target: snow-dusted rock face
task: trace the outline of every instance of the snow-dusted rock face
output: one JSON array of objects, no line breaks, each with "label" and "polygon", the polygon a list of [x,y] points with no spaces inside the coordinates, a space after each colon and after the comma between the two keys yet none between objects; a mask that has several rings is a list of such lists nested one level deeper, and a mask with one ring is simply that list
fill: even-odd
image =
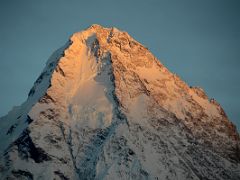
[{"label": "snow-dusted rock face", "polygon": [[75,33],[67,44],[52,55],[48,61],[46,67],[35,83],[26,102],[10,111],[8,115],[0,119],[0,179],[140,179],[167,179],[171,180],[182,179],[240,179],[240,144],[239,135],[235,127],[228,119],[220,105],[214,100],[210,100],[201,88],[195,87],[190,87],[165,67],[143,46],[126,33],[114,28],[104,28],[98,25],[94,25],[84,31]]}]

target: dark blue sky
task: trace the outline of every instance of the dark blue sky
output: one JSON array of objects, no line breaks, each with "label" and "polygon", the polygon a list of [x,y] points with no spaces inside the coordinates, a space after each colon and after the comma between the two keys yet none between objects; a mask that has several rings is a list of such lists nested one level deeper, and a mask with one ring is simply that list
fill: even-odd
[{"label": "dark blue sky", "polygon": [[71,34],[84,29],[92,24],[96,23],[105,26],[115,26],[120,29],[128,32],[137,40],[149,48],[155,56],[157,56],[171,71],[176,73],[190,85],[203,87],[208,95],[215,98],[223,107],[232,121],[240,127],[240,32],[240,1],[236,0],[120,0],[89,0],[85,1],[77,0],[0,0],[0,104],[0,116],[5,115],[14,105],[18,105],[26,100],[28,92],[36,79],[43,69],[48,58],[52,52],[65,44]]}]

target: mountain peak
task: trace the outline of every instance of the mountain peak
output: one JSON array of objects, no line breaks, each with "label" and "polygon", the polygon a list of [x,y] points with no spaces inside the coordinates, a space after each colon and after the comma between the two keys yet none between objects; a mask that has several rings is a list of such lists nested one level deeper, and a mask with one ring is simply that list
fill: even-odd
[{"label": "mountain peak", "polygon": [[66,179],[203,179],[240,179],[239,166],[240,160],[239,135],[235,127],[228,119],[220,105],[214,100],[209,100],[204,90],[198,87],[190,87],[175,74],[171,73],[148,49],[135,40],[127,33],[114,28],[105,28],[99,25],[93,25],[85,30],[72,35],[69,42],[50,57],[45,68],[30,91],[27,101],[0,120],[0,136],[5,140],[0,142],[0,150],[2,157],[0,161],[0,175],[3,179],[12,178],[24,178],[29,177],[45,179],[61,178]]}]

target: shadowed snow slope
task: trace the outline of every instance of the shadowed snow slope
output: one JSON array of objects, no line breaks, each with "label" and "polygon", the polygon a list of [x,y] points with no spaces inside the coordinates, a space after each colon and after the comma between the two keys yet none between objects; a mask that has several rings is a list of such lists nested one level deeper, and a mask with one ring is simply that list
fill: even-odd
[{"label": "shadowed snow slope", "polygon": [[86,30],[73,34],[69,42],[50,57],[45,68],[30,91],[27,101],[20,106],[16,107],[5,116],[0,119],[0,179],[136,179],[167,179],[171,180],[182,179],[240,179],[240,145],[239,135],[235,127],[228,119],[220,105],[214,100],[210,100],[201,88],[195,87],[190,87],[176,75],[172,73],[165,67],[143,46],[126,33],[114,28],[105,28],[98,25],[93,25]]}]

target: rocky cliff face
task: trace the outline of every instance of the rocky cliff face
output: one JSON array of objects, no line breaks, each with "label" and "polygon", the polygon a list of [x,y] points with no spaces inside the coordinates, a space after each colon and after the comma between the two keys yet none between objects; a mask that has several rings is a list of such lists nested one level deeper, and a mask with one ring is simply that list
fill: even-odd
[{"label": "rocky cliff face", "polygon": [[29,94],[28,100],[19,107],[15,107],[11,112],[0,120],[1,136],[0,149],[1,156],[0,165],[0,178],[5,179],[174,179],[240,179],[240,139],[235,127],[228,119],[220,105],[214,100],[210,100],[201,88],[195,87],[190,87],[176,75],[172,73],[165,67],[143,46],[126,33],[114,28],[104,28],[98,25],[94,25],[84,31],[75,33],[67,44],[52,55],[48,61],[46,67],[35,83]]}]

